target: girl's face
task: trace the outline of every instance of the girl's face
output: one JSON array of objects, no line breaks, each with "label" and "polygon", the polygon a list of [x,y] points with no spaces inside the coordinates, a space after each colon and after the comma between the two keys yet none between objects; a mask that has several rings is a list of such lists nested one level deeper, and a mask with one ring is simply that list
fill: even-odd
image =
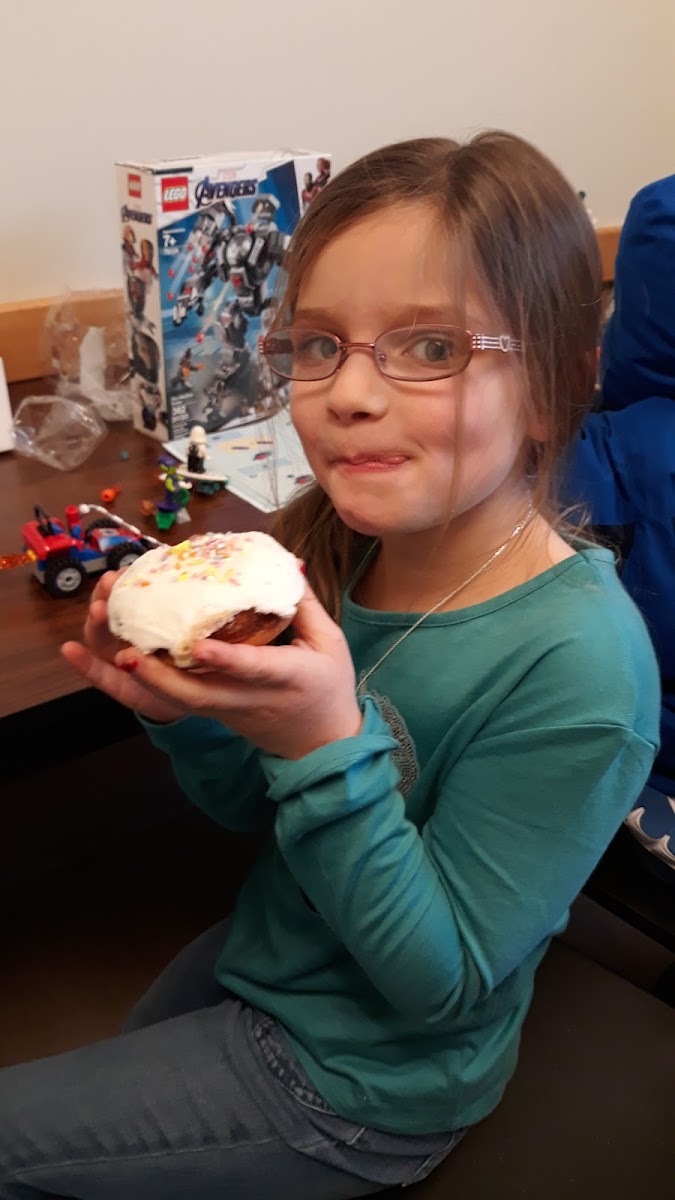
[{"label": "girl's face", "polygon": [[[526,431],[522,400],[522,380],[513,353],[475,352],[467,369],[456,377],[429,382],[400,382],[381,375],[370,352],[356,349],[332,378],[318,382],[293,382],[291,403],[292,417],[316,478],[349,528],[368,535],[407,534],[433,530],[501,492],[505,494],[521,483],[521,450]],[[433,212],[421,201],[368,216],[329,243],[308,273],[300,290],[293,325],[328,331],[347,341],[372,342],[386,330],[422,323],[459,325],[477,333],[492,335],[511,332],[496,320],[469,280],[459,296]]]}]

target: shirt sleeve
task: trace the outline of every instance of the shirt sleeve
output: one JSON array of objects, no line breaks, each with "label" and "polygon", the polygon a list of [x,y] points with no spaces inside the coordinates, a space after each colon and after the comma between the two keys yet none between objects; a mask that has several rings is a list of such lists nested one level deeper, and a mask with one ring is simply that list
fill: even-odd
[{"label": "shirt sleeve", "polygon": [[498,727],[485,729],[440,781],[434,812],[420,833],[407,817],[390,751],[396,745],[372,697],[365,697],[362,734],[317,750],[295,763],[263,755],[260,760],[270,781],[270,798],[277,803],[276,834],[283,857],[303,891],[376,988],[399,1012],[432,1022],[470,1007],[493,990],[554,932],[564,926],[569,904],[580,890],[647,778],[655,748],[621,724],[559,722],[519,727],[505,703]]},{"label": "shirt sleeve", "polygon": [[592,525],[622,526],[645,516],[658,519],[672,516],[673,488],[673,400],[658,396],[646,399],[624,409],[596,411],[588,414],[579,433],[563,459],[559,489],[563,503],[587,508]]},{"label": "shirt sleeve", "polygon": [[213,720],[191,716],[168,724],[160,724],[138,717],[154,746],[169,755],[177,781],[187,797],[217,823],[232,831],[247,832],[273,826],[274,807],[267,797],[267,782],[261,769],[258,750],[253,745],[218,722]]}]

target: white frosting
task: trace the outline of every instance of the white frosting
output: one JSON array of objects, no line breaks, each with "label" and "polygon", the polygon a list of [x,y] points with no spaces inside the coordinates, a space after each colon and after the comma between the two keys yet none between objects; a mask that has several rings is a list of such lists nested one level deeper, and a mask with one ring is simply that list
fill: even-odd
[{"label": "white frosting", "polygon": [[108,618],[111,631],[144,653],[166,648],[181,665],[187,665],[186,651],[193,641],[214,632],[239,613],[250,609],[284,618],[293,617],[304,590],[304,579],[298,560],[269,535],[255,532],[197,535],[175,546],[163,546],[147,552],[120,574],[111,591],[108,603]]}]

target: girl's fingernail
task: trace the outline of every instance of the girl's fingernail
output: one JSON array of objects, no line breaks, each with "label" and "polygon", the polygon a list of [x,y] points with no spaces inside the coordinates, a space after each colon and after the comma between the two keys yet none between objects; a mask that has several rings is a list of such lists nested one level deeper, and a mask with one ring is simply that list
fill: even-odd
[{"label": "girl's fingernail", "polygon": [[300,570],[302,574],[306,576],[307,574],[307,570],[306,565],[304,561],[300,560]]},{"label": "girl's fingernail", "polygon": [[133,673],[137,669],[139,664],[137,659],[132,659],[134,660],[129,660],[121,664],[121,669],[128,673]]}]

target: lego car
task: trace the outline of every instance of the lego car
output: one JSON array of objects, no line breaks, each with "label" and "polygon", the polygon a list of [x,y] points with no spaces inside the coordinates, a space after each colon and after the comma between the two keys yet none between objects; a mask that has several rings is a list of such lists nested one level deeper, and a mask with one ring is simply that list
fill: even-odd
[{"label": "lego car", "polygon": [[[30,554],[35,575],[51,596],[59,598],[72,597],[79,593],[88,575],[109,570],[117,570],[129,566],[139,556],[160,543],[99,505],[68,505],[63,519],[52,517],[39,505],[35,506],[35,519],[26,523],[22,529],[24,550]],[[91,513],[99,513],[96,519],[85,525],[82,518]]]}]

